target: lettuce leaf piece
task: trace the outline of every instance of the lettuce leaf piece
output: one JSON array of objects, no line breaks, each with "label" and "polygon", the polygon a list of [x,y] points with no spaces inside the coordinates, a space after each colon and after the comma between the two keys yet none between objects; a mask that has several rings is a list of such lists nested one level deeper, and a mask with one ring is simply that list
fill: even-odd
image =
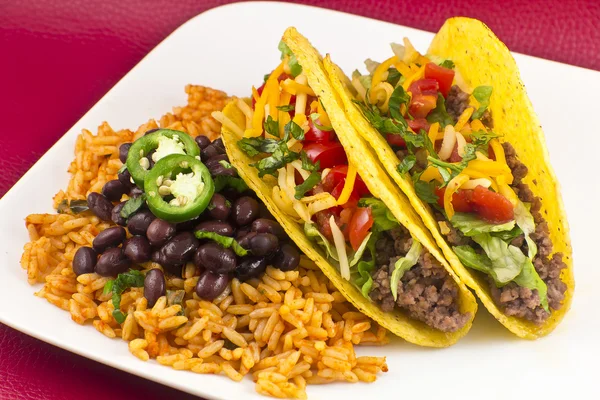
[{"label": "lettuce leaf piece", "polygon": [[548,300],[547,295],[547,286],[536,271],[532,262],[529,258],[527,260],[521,272],[514,280],[519,286],[528,288],[532,290],[537,290],[540,298],[540,302],[545,311],[549,312]]},{"label": "lettuce leaf piece", "polygon": [[537,255],[537,246],[535,242],[531,239],[530,234],[535,232],[535,224],[534,219],[532,215],[523,202],[518,201],[516,208],[515,206],[514,214],[516,223],[523,233],[528,247],[528,256],[531,261]]},{"label": "lettuce leaf piece", "polygon": [[526,262],[529,261],[519,248],[509,245],[500,238],[492,236],[488,233],[484,233],[473,236],[473,240],[481,246],[485,253],[490,258],[493,273],[492,276],[497,283],[501,284],[505,284],[511,281],[520,274]]},{"label": "lettuce leaf piece", "polygon": [[306,222],[304,225],[304,231],[308,238],[313,241],[321,247],[325,249],[327,256],[335,260],[335,261],[339,261],[336,250],[332,244],[328,240],[325,236],[321,234],[316,225],[313,223]]},{"label": "lettuce leaf piece", "polygon": [[460,260],[462,264],[469,268],[471,268],[487,274],[491,276],[497,283],[492,267],[492,263],[490,259],[487,255],[483,254],[478,254],[471,246],[467,245],[453,247],[453,250]]},{"label": "lettuce leaf piece", "polygon": [[289,56],[288,65],[293,76],[296,77],[302,73],[302,67],[297,61],[296,57],[286,44],[281,40],[278,47],[281,53],[281,59],[283,60],[285,56]]},{"label": "lettuce leaf piece", "polygon": [[392,273],[390,280],[390,288],[392,293],[395,301],[397,298],[397,294],[398,284],[404,273],[412,268],[417,263],[420,256],[422,252],[422,245],[418,241],[413,238],[413,241],[411,247],[405,257],[403,257],[397,260],[394,266],[394,270]]},{"label": "lettuce leaf piece", "polygon": [[455,213],[451,221],[452,224],[455,228],[460,230],[464,235],[469,237],[485,233],[496,232],[511,231],[515,226],[515,220],[502,224],[493,224],[480,219],[478,216],[472,213]]},{"label": "lettuce leaf piece", "polygon": [[514,239],[523,234],[523,231],[517,226],[516,226],[511,230],[510,231],[494,232],[490,233],[492,236],[500,238],[504,241],[508,243],[509,243]]},{"label": "lettuce leaf piece", "polygon": [[374,232],[370,232],[364,239],[363,241],[355,253],[350,257],[348,258],[350,259],[349,266],[352,267],[358,263],[362,257],[370,239]]},{"label": "lettuce leaf piece", "polygon": [[454,123],[453,119],[448,113],[446,109],[444,97],[439,93],[436,104],[436,108],[431,111],[426,118],[429,123],[432,124],[436,122],[440,123],[440,125],[443,129],[446,125],[453,125]]},{"label": "lettuce leaf piece", "polygon": [[371,214],[374,220],[372,231],[380,232],[389,230],[397,227],[399,223],[385,204],[381,200],[370,197],[360,199],[359,203],[359,207],[371,207]]},{"label": "lettuce leaf piece", "polygon": [[472,94],[475,99],[479,102],[480,106],[473,114],[471,118],[473,120],[481,118],[485,111],[489,105],[493,89],[492,86],[479,86],[474,89]]},{"label": "lettuce leaf piece", "polygon": [[351,269],[352,282],[360,289],[364,297],[370,300],[369,295],[373,285],[372,272],[376,269],[375,260],[375,244],[379,236],[376,232],[375,234],[371,234],[366,244],[366,249],[369,250],[371,257],[369,261],[363,260],[359,261],[356,267]]}]

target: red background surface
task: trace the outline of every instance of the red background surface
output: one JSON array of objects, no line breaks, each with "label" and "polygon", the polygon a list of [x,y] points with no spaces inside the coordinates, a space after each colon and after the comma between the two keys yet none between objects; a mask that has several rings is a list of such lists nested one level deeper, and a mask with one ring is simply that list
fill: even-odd
[{"label": "red background surface", "polygon": [[[231,1],[191,0],[130,0],[73,0],[67,1],[33,0],[28,1],[2,0],[0,6],[0,107],[3,117],[0,132],[0,196],[4,194],[60,137],[151,49],[186,20],[206,10]],[[300,2],[370,17],[435,32],[447,17],[463,15],[481,19],[514,51],[593,69],[600,70],[600,31],[593,26],[600,20],[600,2],[593,0],[500,1],[456,0],[436,1],[310,0]],[[163,386],[105,366],[34,339],[0,324],[0,399],[43,399],[170,398],[185,399],[193,397]]]}]

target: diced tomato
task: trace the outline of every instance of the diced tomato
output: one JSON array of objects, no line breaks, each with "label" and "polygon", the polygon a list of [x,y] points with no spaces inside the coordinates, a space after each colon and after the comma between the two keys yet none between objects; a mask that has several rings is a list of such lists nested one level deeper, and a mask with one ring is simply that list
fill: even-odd
[{"label": "diced tomato", "polygon": [[340,143],[334,142],[329,143],[311,143],[303,147],[303,149],[306,153],[313,163],[320,162],[320,169],[335,167],[336,165],[347,164],[347,157],[343,147]]},{"label": "diced tomato", "polygon": [[280,82],[287,79],[295,79],[292,76],[287,74],[287,73],[284,72],[279,75],[278,80]]},{"label": "diced tomato", "polygon": [[426,131],[427,133],[429,130],[430,126],[428,122],[425,118],[415,118],[417,119],[407,121],[409,126],[413,131],[413,132],[418,133],[422,130]]},{"label": "diced tomato", "polygon": [[[323,190],[333,194],[334,188],[339,185],[340,181],[342,184],[342,189],[347,173],[348,169],[348,165],[340,165],[332,168],[325,178],[323,182]],[[361,175],[357,175],[355,181],[353,193],[357,194],[359,198],[370,194],[370,193],[366,185],[360,176]]]},{"label": "diced tomato", "polygon": [[343,234],[346,241],[348,241],[350,232],[349,227],[350,222],[352,218],[353,214],[355,210],[355,206],[354,208],[344,208],[340,213],[339,226]]},{"label": "diced tomato", "polygon": [[360,246],[363,241],[368,234],[372,226],[374,221],[371,213],[371,209],[367,207],[358,207],[354,213],[350,222],[349,229],[349,237],[352,248],[356,251]]},{"label": "diced tomato", "polygon": [[[342,208],[353,208],[357,206],[360,199],[360,197],[357,192],[356,185],[350,196],[348,200],[345,204],[341,205]],[[338,183],[331,192],[331,195],[337,200],[340,196],[343,190],[345,183],[345,179],[344,179]]]},{"label": "diced tomato", "polygon": [[432,110],[436,107],[437,95],[429,94],[413,94],[409,107],[409,111],[412,116],[416,118],[425,118],[429,113]]},{"label": "diced tomato", "polygon": [[392,146],[396,146],[404,148],[406,147],[406,144],[404,140],[400,135],[394,134],[386,134],[386,139],[388,143]]},{"label": "diced tomato", "polygon": [[[512,205],[508,199],[502,195],[492,191],[482,186],[478,186],[472,190],[460,190],[454,193],[452,201],[453,208],[457,212],[473,212],[479,215],[482,219],[495,224],[507,222],[514,218],[514,210]],[[439,188],[435,190],[438,197],[438,203],[442,208],[444,205],[444,198],[445,188]]]},{"label": "diced tomato", "polygon": [[510,221],[514,218],[514,208],[508,199],[502,195],[481,186],[477,186],[473,191],[472,199],[471,199],[474,211],[484,219],[492,223],[502,223]]},{"label": "diced tomato", "polygon": [[458,144],[455,144],[455,146],[450,156],[448,161],[451,162],[459,162],[463,159],[462,158],[458,153]]},{"label": "diced tomato", "polygon": [[488,158],[495,161],[496,159],[494,151],[492,147],[490,146],[488,146]]},{"label": "diced tomato", "polygon": [[453,70],[439,66],[436,64],[431,62],[425,65],[424,77],[427,79],[434,79],[438,82],[439,90],[445,98],[447,96],[452,84],[455,74]]},{"label": "diced tomato", "polygon": [[436,79],[419,79],[411,84],[407,90],[412,93],[413,96],[417,94],[429,95],[433,95],[437,97],[437,94],[439,90],[439,85]]},{"label": "diced tomato", "polygon": [[[459,190],[453,194],[452,203],[455,212],[474,212],[471,202],[473,191],[471,190]],[[436,194],[438,197],[438,203],[440,207],[444,207],[444,196],[446,188],[436,188]]]},{"label": "diced tomato", "polygon": [[332,240],[332,235],[331,228],[329,222],[330,217],[333,215],[336,222],[339,227],[339,212],[336,207],[331,208],[317,212],[313,217],[319,230],[324,236],[330,240]]},{"label": "diced tomato", "polygon": [[[322,143],[327,143],[335,139],[335,133],[332,131],[324,131],[316,127],[314,123],[311,118],[308,118],[309,130],[305,134],[305,141],[309,142]],[[320,121],[317,120],[317,123],[321,126]]]}]

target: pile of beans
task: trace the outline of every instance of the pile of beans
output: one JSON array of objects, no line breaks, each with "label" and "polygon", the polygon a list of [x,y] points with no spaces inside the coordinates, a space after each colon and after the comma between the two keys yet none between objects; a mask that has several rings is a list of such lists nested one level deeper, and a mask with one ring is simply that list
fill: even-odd
[{"label": "pile of beans", "polygon": [[[286,272],[295,269],[300,262],[300,253],[283,229],[263,205],[258,202],[253,193],[239,193],[234,189],[225,187],[220,193],[214,194],[207,209],[198,217],[192,220],[174,224],[158,218],[144,205],[127,219],[121,217],[121,211],[127,201],[120,201],[124,193],[134,198],[144,192],[133,184],[129,172],[125,170],[118,174],[118,179],[107,182],[100,193],[90,193],[87,199],[89,208],[102,220],[114,222],[117,226],[108,228],[98,234],[90,247],[80,247],[73,258],[73,270],[78,275],[95,272],[102,276],[114,277],[126,271],[133,265],[152,261],[161,265],[166,273],[181,277],[183,267],[188,263],[194,263],[199,279],[195,290],[199,297],[208,300],[216,299],[226,288],[234,276],[242,281],[260,276],[269,264]],[[195,139],[201,150],[201,158],[214,177],[221,175],[237,177],[237,172],[219,161],[228,161],[222,141],[218,139],[211,143],[208,137],[200,135]],[[164,273],[159,269],[152,269],[145,275],[144,294],[151,306],[161,296],[165,295],[166,287]],[[194,234],[198,230],[216,233],[223,236],[235,238],[242,247],[249,251],[247,256],[240,257],[230,248],[225,248],[211,240],[198,240]],[[120,159],[125,164],[130,144],[120,146]]]}]

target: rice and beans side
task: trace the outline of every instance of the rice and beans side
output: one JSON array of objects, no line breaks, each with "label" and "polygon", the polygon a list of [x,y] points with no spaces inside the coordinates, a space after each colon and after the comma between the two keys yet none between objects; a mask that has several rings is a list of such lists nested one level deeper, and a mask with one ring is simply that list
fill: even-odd
[{"label": "rice and beans side", "polygon": [[[129,342],[129,351],[143,361],[154,359],[161,364],[198,373],[222,374],[238,382],[250,373],[258,393],[279,398],[306,398],[305,385],[335,382],[374,382],[378,373],[387,371],[385,357],[358,357],[354,345],[380,345],[388,342],[385,330],[353,308],[310,259],[301,255],[279,226],[249,192],[241,194],[226,187],[212,197],[207,217],[175,224],[157,218],[146,207],[127,202],[142,195],[142,190],[132,183],[124,166],[131,143],[157,129],[181,130],[194,138],[212,175],[234,176],[219,139],[220,125],[209,113],[223,109],[228,99],[226,93],[206,87],[187,85],[188,104],[156,120],[151,119],[136,130],[113,130],[105,121],[95,135],[84,129],[75,142],[75,157],[68,169],[71,176],[67,189],[59,191],[52,201],[57,213],[29,215],[25,221],[31,241],[25,245],[21,263],[30,284],[44,283],[36,295],[69,312],[76,324],[91,324],[108,338],[119,337]],[[199,227],[222,238],[235,237],[241,246],[251,249],[254,255],[241,256],[215,242],[199,239],[193,234]],[[146,168],[152,168],[152,157],[148,155]],[[161,190],[169,191],[161,179]],[[123,217],[123,208],[128,210],[128,218]],[[272,256],[258,256],[271,252]]]}]

